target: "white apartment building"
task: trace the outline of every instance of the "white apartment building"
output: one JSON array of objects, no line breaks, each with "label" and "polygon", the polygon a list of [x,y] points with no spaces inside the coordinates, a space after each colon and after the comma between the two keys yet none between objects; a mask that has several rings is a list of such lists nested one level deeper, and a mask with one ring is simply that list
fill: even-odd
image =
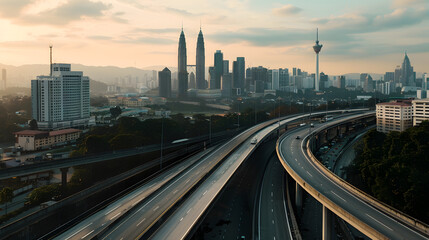
[{"label": "white apartment building", "polygon": [[413,126],[418,126],[422,121],[429,120],[429,99],[427,98],[425,99],[417,99],[412,101],[413,115]]},{"label": "white apartment building", "polygon": [[412,126],[413,120],[413,112],[412,107],[411,100],[406,100],[400,101],[398,100],[394,102],[378,103],[376,106],[377,131],[387,133],[391,131],[396,131],[401,132],[407,129]]},{"label": "white apartment building", "polygon": [[52,75],[48,76],[38,76],[36,80],[31,80],[32,102],[32,112],[33,118],[37,121],[39,129],[46,130],[50,130],[70,128],[84,128],[88,127],[90,118],[90,90],[89,78],[80,71],[71,71],[71,64],[61,64],[57,63],[51,65]]}]

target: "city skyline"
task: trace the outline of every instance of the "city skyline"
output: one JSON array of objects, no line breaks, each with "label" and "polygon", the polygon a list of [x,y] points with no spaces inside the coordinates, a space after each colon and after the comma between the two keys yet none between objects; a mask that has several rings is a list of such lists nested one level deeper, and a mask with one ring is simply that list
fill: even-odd
[{"label": "city skyline", "polygon": [[[143,1],[139,3],[125,0],[110,1],[69,0],[71,1],[2,1],[2,8],[0,12],[0,26],[5,33],[0,38],[0,63],[14,65],[45,63],[47,58],[45,48],[52,43],[57,50],[54,55],[54,62],[69,62],[95,66],[144,67],[157,65],[174,66],[177,46],[177,36],[180,32],[182,22],[188,38],[188,56],[196,56],[196,43],[201,23],[204,36],[207,63],[213,62],[213,53],[220,48],[225,54],[224,59],[234,59],[240,55],[246,58],[246,66],[265,66],[273,69],[283,67],[299,67],[307,71],[313,72],[315,68],[314,53],[311,47],[314,42],[314,30],[318,27],[325,47],[320,57],[320,71],[336,75],[353,72],[375,72],[382,73],[388,71],[400,62],[405,50],[411,58],[416,72],[428,72],[424,59],[429,56],[429,47],[425,43],[428,33],[428,2],[423,0],[365,1],[357,3],[345,3],[338,1],[302,3],[298,1],[291,1],[286,5],[279,1],[272,1],[261,3],[254,1],[226,1],[224,5],[207,2],[196,5],[194,1],[168,2],[156,3]],[[189,64],[195,64],[191,58]]]}]

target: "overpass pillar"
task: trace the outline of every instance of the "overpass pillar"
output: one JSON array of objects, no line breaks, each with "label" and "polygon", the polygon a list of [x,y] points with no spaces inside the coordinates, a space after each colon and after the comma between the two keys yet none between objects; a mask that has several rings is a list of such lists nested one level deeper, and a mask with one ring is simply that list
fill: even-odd
[{"label": "overpass pillar", "polygon": [[297,212],[301,210],[302,206],[302,194],[303,196],[302,191],[303,191],[301,186],[297,183],[296,184],[295,201],[296,209],[297,207]]},{"label": "overpass pillar", "polygon": [[332,214],[330,210],[324,206],[322,206],[322,240],[331,240],[332,218]]},{"label": "overpass pillar", "polygon": [[62,187],[66,187],[67,183],[67,177],[68,169],[69,169],[67,166],[66,168],[62,168],[60,169],[61,171]]}]

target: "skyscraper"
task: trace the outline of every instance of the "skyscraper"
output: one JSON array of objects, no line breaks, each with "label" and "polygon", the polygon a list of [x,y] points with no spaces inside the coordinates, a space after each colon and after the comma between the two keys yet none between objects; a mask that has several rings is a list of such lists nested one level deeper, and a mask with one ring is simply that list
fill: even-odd
[{"label": "skyscraper", "polygon": [[214,59],[215,81],[215,85],[213,89],[220,89],[221,87],[221,77],[223,74],[223,53],[220,51],[222,50],[217,50],[214,55]]},{"label": "skyscraper", "polygon": [[163,70],[158,72],[159,88],[159,96],[161,97],[170,98],[171,96],[171,72],[166,66]]},{"label": "skyscraper", "polygon": [[241,89],[238,91],[241,92],[244,90],[245,74],[245,58],[243,57],[237,57],[237,60],[233,62],[233,87],[237,89]]},{"label": "skyscraper", "polygon": [[90,85],[88,76],[83,76],[82,71],[71,71],[71,64],[58,64],[51,64],[52,72],[52,76],[38,76],[36,80],[31,80],[32,106],[32,116],[38,123],[39,129],[51,130],[52,129],[61,129],[73,127],[79,127],[83,128],[89,126],[90,112],[90,95],[89,91]]},{"label": "skyscraper", "polygon": [[271,84],[271,89],[274,90],[279,90],[280,88],[279,75],[279,71],[281,70],[277,69],[272,69],[274,70],[270,70],[272,71],[271,80],[272,81]]},{"label": "skyscraper", "polygon": [[315,84],[315,91],[319,91],[319,52],[320,52],[323,45],[319,44],[318,35],[318,28],[317,31],[316,45],[313,46],[313,48],[316,54],[316,67]]},{"label": "skyscraper", "polygon": [[188,87],[188,82],[187,61],[187,54],[185,36],[182,27],[182,29],[179,40],[178,55],[178,97],[181,98],[185,98],[186,96],[187,91]]},{"label": "skyscraper", "polygon": [[384,76],[384,81],[387,82],[393,82],[395,78],[395,73],[393,72],[386,72]]},{"label": "skyscraper", "polygon": [[225,74],[229,73],[229,60],[223,60],[223,74]]},{"label": "skyscraper", "polygon": [[192,71],[189,75],[189,88],[194,89],[196,88],[196,80],[195,75]]},{"label": "skyscraper", "polygon": [[289,73],[287,68],[283,69],[280,68],[279,71],[279,89],[283,91],[287,91],[285,90],[289,89]]},{"label": "skyscraper", "polygon": [[198,35],[197,45],[196,56],[196,88],[199,89],[204,89],[205,87],[205,51],[204,40],[203,35],[201,29]]},{"label": "skyscraper", "polygon": [[406,53],[405,52],[404,62],[403,60],[401,71],[401,75],[400,80],[402,84],[402,86],[415,86],[415,74],[413,70],[413,68],[410,63],[410,61]]}]

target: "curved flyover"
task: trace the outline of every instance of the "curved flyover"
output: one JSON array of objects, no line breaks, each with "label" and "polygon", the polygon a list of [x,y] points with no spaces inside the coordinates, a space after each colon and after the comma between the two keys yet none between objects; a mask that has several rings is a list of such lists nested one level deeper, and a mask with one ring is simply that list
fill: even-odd
[{"label": "curved flyover", "polygon": [[[277,144],[277,154],[283,166],[292,178],[311,195],[323,205],[324,219],[324,228],[323,239],[330,237],[325,231],[329,231],[327,217],[329,213],[328,209],[349,223],[372,239],[428,239],[427,227],[423,224],[419,223],[392,209],[370,197],[337,177],[316,160],[309,149],[309,142],[310,134],[308,128],[296,132],[294,135],[285,135],[280,138]],[[341,123],[368,116],[368,113],[348,117],[333,121],[327,124],[315,127],[314,132],[319,132],[326,129],[330,126],[337,125]],[[296,139],[296,136],[307,136],[301,139]]]}]

